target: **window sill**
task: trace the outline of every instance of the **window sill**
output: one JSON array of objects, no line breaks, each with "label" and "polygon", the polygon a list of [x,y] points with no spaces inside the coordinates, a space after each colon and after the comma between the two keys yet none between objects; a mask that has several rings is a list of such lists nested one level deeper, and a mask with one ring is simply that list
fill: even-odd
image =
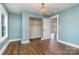
[{"label": "window sill", "polygon": [[0,43],[1,43],[8,37],[6,36],[0,39]]}]

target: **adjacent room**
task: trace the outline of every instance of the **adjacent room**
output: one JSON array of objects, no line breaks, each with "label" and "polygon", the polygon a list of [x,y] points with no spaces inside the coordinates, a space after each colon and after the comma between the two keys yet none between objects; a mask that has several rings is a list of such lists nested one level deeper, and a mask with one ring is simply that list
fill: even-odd
[{"label": "adjacent room", "polygon": [[0,3],[0,55],[79,55],[79,26],[78,28],[79,24],[79,4],[77,3]]}]

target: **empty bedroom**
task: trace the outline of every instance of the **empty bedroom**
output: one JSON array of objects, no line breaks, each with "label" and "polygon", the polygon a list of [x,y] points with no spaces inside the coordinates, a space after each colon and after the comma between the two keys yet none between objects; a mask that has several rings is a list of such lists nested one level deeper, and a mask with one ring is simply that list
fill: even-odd
[{"label": "empty bedroom", "polygon": [[77,3],[0,3],[0,54],[3,55],[79,55],[79,26],[78,28],[79,24],[79,4]]}]

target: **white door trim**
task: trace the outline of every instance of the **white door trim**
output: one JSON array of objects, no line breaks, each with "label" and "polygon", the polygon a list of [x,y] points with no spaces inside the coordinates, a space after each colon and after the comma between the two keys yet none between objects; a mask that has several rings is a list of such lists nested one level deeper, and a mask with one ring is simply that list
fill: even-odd
[{"label": "white door trim", "polygon": [[56,17],[57,19],[57,42],[58,40],[58,34],[59,22],[59,14],[56,15],[49,18],[50,20]]}]

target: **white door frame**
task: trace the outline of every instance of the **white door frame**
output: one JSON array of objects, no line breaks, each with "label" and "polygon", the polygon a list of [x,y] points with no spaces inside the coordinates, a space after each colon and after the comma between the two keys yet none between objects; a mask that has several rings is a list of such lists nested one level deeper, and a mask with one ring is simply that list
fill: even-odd
[{"label": "white door frame", "polygon": [[51,18],[52,19],[56,17],[57,17],[57,42],[58,40],[58,34],[59,22],[59,14],[58,14],[54,16],[52,16],[49,18],[51,22]]},{"label": "white door frame", "polygon": [[[42,19],[39,17],[29,16],[29,31],[30,29],[30,19],[31,21],[30,17],[37,18],[39,18],[41,21],[42,24]],[[30,30],[29,32],[29,40],[32,39],[39,38],[37,37],[30,38]],[[41,37],[42,39],[42,35],[41,33]],[[41,28],[42,30],[42,27]]]}]

